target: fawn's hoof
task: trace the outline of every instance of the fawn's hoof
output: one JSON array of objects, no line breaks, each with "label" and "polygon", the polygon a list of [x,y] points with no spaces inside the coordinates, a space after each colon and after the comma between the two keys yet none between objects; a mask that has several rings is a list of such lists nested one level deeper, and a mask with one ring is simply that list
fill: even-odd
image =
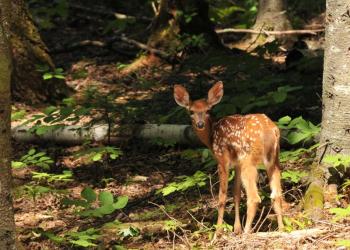
[{"label": "fawn's hoof", "polygon": [[234,225],[234,233],[238,235],[238,234],[242,234],[242,229],[241,225],[238,226]]}]

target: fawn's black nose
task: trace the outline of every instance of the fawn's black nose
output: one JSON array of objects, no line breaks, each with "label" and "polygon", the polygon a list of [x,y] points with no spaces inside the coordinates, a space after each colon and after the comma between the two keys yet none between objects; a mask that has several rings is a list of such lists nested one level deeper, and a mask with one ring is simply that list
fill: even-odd
[{"label": "fawn's black nose", "polygon": [[197,123],[197,128],[202,129],[203,129],[205,125],[204,122],[200,121]]}]

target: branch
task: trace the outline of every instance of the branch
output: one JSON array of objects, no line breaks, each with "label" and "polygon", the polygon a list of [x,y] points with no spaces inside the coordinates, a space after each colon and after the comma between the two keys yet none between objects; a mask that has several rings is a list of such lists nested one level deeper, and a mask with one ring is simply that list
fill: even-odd
[{"label": "branch", "polygon": [[148,45],[137,41],[126,37],[126,36],[123,35],[123,36],[117,38],[124,42],[131,44],[141,49],[145,50],[154,54],[166,60],[170,60],[170,55],[165,52],[161,50],[156,49],[148,46]]},{"label": "branch", "polygon": [[[112,44],[118,41],[122,41],[123,42],[131,45],[140,49],[142,49],[154,54],[165,60],[170,61],[171,61],[171,58],[169,54],[164,51],[156,49],[151,47],[146,44],[140,42],[129,38],[123,35],[121,36],[115,36],[109,39],[105,42],[104,41],[92,40],[84,40],[79,42],[73,43],[64,48],[56,48],[51,50],[50,52],[55,54],[59,53],[66,52],[83,47],[88,46],[104,47],[108,48],[112,48]],[[131,54],[126,52],[126,51],[117,50],[118,53],[119,52],[128,56],[131,56]],[[113,50],[116,50],[114,47]]]},{"label": "branch", "polygon": [[300,30],[293,30],[275,31],[271,31],[265,30],[259,31],[261,30],[245,29],[240,29],[228,28],[226,29],[216,29],[216,31],[218,34],[229,33],[245,33],[258,34],[263,33],[267,35],[285,35],[304,34],[317,35],[317,34],[325,31],[325,29],[320,29]]},{"label": "branch", "polygon": [[151,22],[153,19],[149,17],[143,16],[133,16],[115,12],[111,11],[104,10],[100,8],[95,8],[93,9],[82,6],[81,5],[73,4],[70,3],[68,7],[73,8],[80,11],[83,11],[91,13],[96,14],[103,16],[113,16],[117,18],[118,19],[137,19],[146,22]]}]

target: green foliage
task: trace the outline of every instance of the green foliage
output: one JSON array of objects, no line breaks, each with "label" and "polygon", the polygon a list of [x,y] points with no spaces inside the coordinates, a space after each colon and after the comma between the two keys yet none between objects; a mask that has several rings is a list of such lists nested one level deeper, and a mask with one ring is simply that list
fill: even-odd
[{"label": "green foliage", "polygon": [[337,221],[345,219],[350,219],[350,205],[346,208],[330,208],[329,211],[333,214],[335,215],[334,221]]},{"label": "green foliage", "polygon": [[38,152],[33,148],[29,150],[27,154],[21,157],[19,161],[12,161],[11,165],[12,165],[13,168],[21,168],[29,166],[36,166],[40,167],[44,169],[49,169],[51,164],[55,162],[51,158],[45,154],[47,153],[45,152]]},{"label": "green foliage", "polygon": [[56,243],[61,244],[68,244],[79,247],[84,247],[84,248],[97,246],[96,242],[101,236],[101,235],[98,229],[92,228],[86,229],[88,230],[78,232],[70,231],[66,233],[62,236],[58,236],[53,233],[45,231],[39,230],[39,233]]},{"label": "green foliage", "polygon": [[96,147],[83,150],[74,155],[77,157],[86,156],[93,162],[101,161],[107,157],[112,160],[114,160],[118,158],[122,153],[119,148],[110,146],[103,146],[99,147]]},{"label": "green foliage", "polygon": [[175,220],[166,220],[168,221],[164,221],[164,224],[163,229],[167,231],[168,232],[172,232],[176,231],[180,226],[181,228],[181,223],[179,221]]},{"label": "green foliage", "polygon": [[168,139],[164,139],[160,137],[155,137],[157,138],[153,138],[150,140],[149,141],[151,144],[163,147],[174,147],[176,145],[176,141],[174,140]]},{"label": "green foliage", "polygon": [[[42,114],[33,115],[31,119],[29,119],[21,124],[24,125],[31,123],[36,123],[30,128],[29,132],[35,133],[38,135],[42,135],[60,129],[64,128],[66,122],[72,123],[74,124],[79,122],[83,117],[89,117],[90,121],[84,126],[87,127],[100,123],[106,123],[108,126],[108,133],[110,133],[112,124],[115,119],[118,108],[114,101],[115,97],[111,95],[104,95],[98,92],[96,88],[89,88],[84,94],[83,102],[79,106],[73,98],[68,98],[63,100],[63,103],[60,107],[50,106],[45,109]],[[107,147],[105,150],[109,151],[113,149]],[[80,127],[76,129],[79,133]],[[113,153],[109,154],[113,157]],[[110,134],[108,134],[109,139]]]},{"label": "green foliage", "polygon": [[[81,197],[84,199],[68,199],[66,198],[62,200],[63,204],[69,206],[73,205],[84,208],[78,214],[84,217],[102,217],[109,214],[113,213],[115,210],[124,208],[127,204],[129,198],[125,196],[120,196],[115,200],[112,193],[105,191],[101,192],[97,195],[93,189],[89,187],[86,188],[81,191]],[[98,206],[93,206],[97,199],[98,201]]]},{"label": "green foliage", "polygon": [[226,26],[238,28],[248,28],[252,26],[256,17],[258,1],[254,0],[238,1],[233,2],[222,0],[212,0],[208,2],[210,5],[209,12],[209,16],[211,20],[215,23],[221,24]]},{"label": "green foliage", "polygon": [[35,21],[41,29],[51,29],[55,27],[56,26],[54,23],[54,18],[58,17],[64,20],[68,17],[69,11],[68,0],[58,0],[54,1],[38,0],[30,0],[26,3],[29,5],[29,9]]},{"label": "green foliage", "polygon": [[203,149],[195,149],[197,150],[190,149],[184,150],[181,154],[181,158],[193,161],[194,163],[198,163],[198,161],[202,163],[204,168],[207,169],[213,167],[217,165],[217,163],[212,153],[209,149],[205,148]]},{"label": "green foliage", "polygon": [[24,185],[23,188],[24,192],[28,195],[33,199],[35,205],[36,205],[36,201],[37,197],[38,197],[46,193],[52,192],[53,190],[51,188],[43,186],[37,185]]},{"label": "green foliage", "polygon": [[342,185],[341,187],[343,191],[344,190],[349,187],[350,187],[350,179],[346,179]]},{"label": "green foliage", "polygon": [[[308,160],[312,163],[314,151],[318,148],[319,144],[315,144],[309,148],[299,148],[295,150],[288,151],[284,151],[280,152],[280,158],[279,158],[281,163],[285,163],[288,162],[293,163],[297,163],[305,164]],[[312,156],[309,158],[302,158],[303,154],[304,156],[305,154],[310,155]]]},{"label": "green foliage", "polygon": [[308,218],[304,217],[295,218],[291,217],[284,216],[283,219],[283,220],[285,227],[285,231],[290,232],[297,230],[302,230],[312,225],[312,223]]},{"label": "green foliage", "polygon": [[68,242],[74,245],[84,247],[89,247],[96,246],[96,244],[94,242],[101,237],[101,236],[98,229],[92,228],[86,229],[88,230],[77,232],[69,232],[65,234],[65,238],[66,237]]},{"label": "green foliage", "polygon": [[208,179],[208,175],[204,173],[201,171],[196,171],[196,173],[192,176],[180,176],[176,178],[180,181],[170,183],[165,187],[157,191],[157,194],[161,193],[164,197],[175,192],[182,192],[188,190],[189,188],[196,187],[202,187],[206,185],[206,180]]},{"label": "green foliage", "polygon": [[233,230],[233,226],[224,222],[223,224],[219,225],[217,225],[213,226],[217,229],[221,229],[225,232],[232,232]]},{"label": "green foliage", "polygon": [[140,230],[135,227],[129,226],[131,227],[124,228],[119,231],[120,236],[121,234],[122,239],[124,238],[131,237],[135,237],[139,235],[140,234]]},{"label": "green foliage", "polygon": [[68,170],[64,170],[62,174],[53,174],[42,172],[38,172],[32,171],[32,178],[35,180],[40,180],[38,181],[44,180],[49,183],[52,182],[68,182],[73,181],[73,176],[72,171]]},{"label": "green foliage", "polygon": [[350,240],[348,239],[340,239],[342,240],[337,240],[335,243],[336,246],[344,247],[346,248],[350,248]]},{"label": "green foliage", "polygon": [[323,162],[327,164],[329,164],[336,168],[342,166],[346,168],[350,166],[350,155],[334,154],[336,155],[327,155],[323,158]]},{"label": "green foliage", "polygon": [[285,102],[289,94],[302,89],[302,87],[298,86],[293,86],[285,85],[283,86],[277,87],[277,90],[269,91],[261,96],[257,98],[255,93],[250,91],[245,91],[231,99],[227,100],[224,99],[223,103],[214,107],[214,112],[219,116],[223,116],[230,115],[234,113],[250,113],[259,107],[259,110],[264,107],[274,106]]},{"label": "green foliage", "polygon": [[308,176],[308,173],[306,171],[288,170],[282,172],[281,177],[284,180],[286,180],[293,183],[299,183],[304,177]]},{"label": "green foliage", "polygon": [[171,54],[177,54],[178,52],[191,50],[194,49],[198,49],[202,50],[208,45],[205,39],[204,34],[194,35],[184,33],[184,34],[177,35],[177,39],[181,42],[180,43]]},{"label": "green foliage", "polygon": [[52,72],[48,65],[36,65],[37,71],[42,73],[43,75],[43,79],[45,80],[49,80],[54,78],[61,79],[65,79],[64,72],[65,71],[61,68],[55,68]]},{"label": "green foliage", "polygon": [[27,114],[25,110],[17,110],[19,111],[12,110],[11,115],[11,121],[15,121],[22,120],[25,116]]},{"label": "green foliage", "polygon": [[301,142],[305,142],[314,139],[315,136],[319,134],[320,130],[320,126],[315,126],[312,122],[304,120],[301,116],[293,119],[289,116],[285,116],[285,117],[280,118],[277,123],[280,129],[287,131],[287,135],[283,138],[293,145]]}]

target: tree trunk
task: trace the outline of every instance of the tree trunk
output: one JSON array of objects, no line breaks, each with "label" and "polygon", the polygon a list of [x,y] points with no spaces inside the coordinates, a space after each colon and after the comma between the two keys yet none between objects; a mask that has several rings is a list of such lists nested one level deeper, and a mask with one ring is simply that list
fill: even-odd
[{"label": "tree trunk", "polygon": [[63,80],[55,79],[47,80],[43,80],[42,76],[43,72],[38,72],[36,65],[45,65],[49,66],[50,70],[54,70],[54,64],[48,53],[48,49],[43,42],[37,29],[34,25],[26,6],[24,0],[11,0],[10,13],[7,13],[9,22],[8,27],[10,31],[10,41],[12,48],[14,62],[14,68],[12,82],[12,94],[14,99],[23,101],[29,103],[36,103],[46,101],[52,101],[59,100],[68,94],[69,89]]},{"label": "tree trunk", "polygon": [[11,56],[6,33],[3,24],[7,21],[3,14],[4,10],[7,9],[9,2],[2,0],[0,2],[0,79],[0,153],[0,227],[0,245],[1,249],[16,249],[15,242],[15,228],[13,206],[12,201],[11,178],[12,180],[11,171],[11,133],[10,124],[11,102],[10,94],[11,72],[12,65],[11,64]]},{"label": "tree trunk", "polygon": [[202,49],[209,46],[213,46],[217,47],[221,45],[218,38],[217,34],[215,33],[213,25],[209,19],[208,14],[208,3],[203,0],[160,0],[159,12],[154,21],[152,27],[152,32],[148,41],[148,46],[172,52],[177,51],[181,46],[181,37],[188,35],[201,35],[205,44]]},{"label": "tree trunk", "polygon": [[[168,55],[167,61],[173,64],[181,59],[188,54],[200,51],[205,51],[211,48],[222,48],[222,45],[209,18],[208,13],[209,6],[206,0],[161,0],[159,6],[157,15],[153,21],[152,25],[151,34],[148,39],[147,45],[150,48],[156,49]],[[160,63],[160,57],[156,54],[151,52],[146,56],[142,56],[120,72],[123,75],[127,75],[144,67],[154,66]]]},{"label": "tree trunk", "polygon": [[[326,19],[325,51],[324,64],[322,102],[323,100],[322,125],[320,141],[321,146],[318,151],[318,156],[320,164],[325,155],[341,154],[350,155],[350,127],[349,123],[350,119],[350,62],[349,58],[350,38],[348,27],[350,27],[349,0],[327,0]],[[322,174],[320,177],[312,181],[310,186],[319,193],[319,189],[323,191],[327,184],[327,180],[329,177],[329,172],[326,166],[319,164],[317,167]],[[314,205],[323,208],[323,202]]]},{"label": "tree trunk", "polygon": [[[258,12],[253,29],[258,31],[262,30],[275,31],[291,30],[292,26],[288,18],[287,13],[286,4],[285,0],[259,0]],[[270,35],[266,36],[263,32],[260,34],[252,34],[248,35],[245,39],[245,43],[249,42],[251,47],[251,43],[254,42],[253,48],[271,41],[278,39],[283,43],[287,43],[289,41],[294,41],[293,36],[279,35]]]}]

